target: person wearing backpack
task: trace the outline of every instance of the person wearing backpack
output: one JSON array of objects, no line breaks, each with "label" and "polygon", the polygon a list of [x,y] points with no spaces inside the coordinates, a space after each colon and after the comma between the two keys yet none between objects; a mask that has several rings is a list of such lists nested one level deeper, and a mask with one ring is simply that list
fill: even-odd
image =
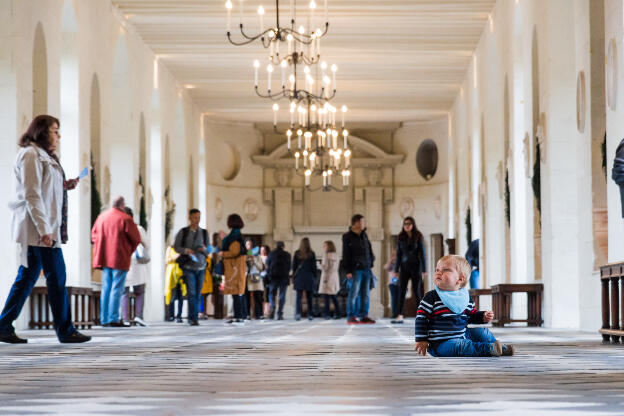
[{"label": "person wearing backpack", "polygon": [[198,226],[201,218],[201,212],[194,208],[189,211],[189,226],[183,228],[178,231],[173,247],[175,251],[181,254],[177,260],[183,271],[183,280],[187,286],[188,320],[189,325],[194,326],[199,325],[198,320],[198,307],[201,297],[201,291],[205,275],[207,248],[209,243],[208,234],[206,230]]},{"label": "person wearing backpack", "polygon": [[269,287],[270,319],[275,319],[275,302],[279,290],[279,300],[277,314],[279,320],[283,320],[283,310],[286,296],[286,292],[289,282],[289,278],[291,262],[291,254],[284,250],[285,246],[283,241],[276,242],[276,249],[270,252],[267,261],[267,274],[270,282]]},{"label": "person wearing backpack", "polygon": [[231,230],[230,234],[223,239],[222,246],[222,255],[224,266],[224,295],[232,295],[234,306],[234,319],[226,322],[230,324],[244,324],[245,313],[244,300],[245,287],[247,272],[247,257],[243,238],[241,233],[244,223],[241,217],[237,214],[231,214],[227,220],[227,225]]}]

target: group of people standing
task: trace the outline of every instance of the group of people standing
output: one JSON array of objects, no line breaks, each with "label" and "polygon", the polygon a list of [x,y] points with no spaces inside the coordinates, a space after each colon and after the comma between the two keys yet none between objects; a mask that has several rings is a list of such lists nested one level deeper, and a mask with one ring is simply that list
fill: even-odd
[{"label": "group of people standing", "polygon": [[[292,257],[284,248],[284,242],[277,242],[275,251],[264,245],[256,253],[252,240],[244,240],[241,231],[245,224],[239,215],[231,214],[227,220],[229,235],[213,235],[213,245],[209,244],[207,231],[198,226],[202,215],[198,209],[189,211],[189,225],[178,232],[173,245],[168,252],[168,268],[181,270],[174,285],[168,284],[167,298],[186,296],[188,301],[188,324],[198,326],[198,317],[206,304],[201,289],[216,276],[223,276],[224,294],[232,296],[234,315],[230,323],[242,323],[250,314],[250,307],[253,302],[255,318],[264,318],[263,304],[268,300],[270,318],[283,319],[286,291],[291,279],[296,293],[295,319],[300,320],[303,314],[303,296],[306,298],[308,320],[314,317],[313,293],[317,290],[324,296],[324,317],[341,317],[340,305],[336,296],[341,287],[340,270],[345,274],[348,291],[346,306],[347,323],[375,323],[369,316],[369,293],[375,279],[371,271],[375,258],[366,230],[364,216],[357,214],[352,217],[350,229],[342,236],[342,260],[338,258],[333,241],[324,241],[320,284],[316,288],[317,258],[307,238],[303,238],[298,249]],[[0,342],[23,343],[28,341],[17,336],[13,326],[42,269],[45,275],[56,333],[61,342],[73,343],[90,341],[90,337],[79,333],[72,324],[69,297],[65,286],[66,270],[61,247],[67,240],[67,193],[78,185],[80,178],[67,179],[56,154],[60,139],[58,118],[42,114],[34,119],[18,143],[20,147],[14,167],[16,182],[15,200],[9,204],[14,213],[12,228],[14,239],[21,247],[20,265],[17,276],[0,316]],[[122,196],[114,200],[112,208],[99,215],[92,228],[93,268],[102,270],[101,312],[100,319],[102,326],[121,327],[128,325],[130,291],[135,299],[136,323],[142,324],[144,298],[150,258],[147,231],[135,223],[132,210],[126,206]],[[397,249],[396,260],[392,266],[393,277],[398,281],[398,298],[392,312],[396,322],[401,322],[407,282],[411,281],[415,296],[419,300],[422,296],[422,277],[426,271],[423,238],[412,218],[408,217],[404,222]]]},{"label": "group of people standing", "polygon": [[[255,319],[265,319],[263,304],[269,303],[268,318],[273,319],[284,320],[284,308],[287,289],[292,281],[295,292],[295,319],[300,320],[304,314],[303,301],[305,296],[307,308],[307,317],[310,321],[315,317],[313,295],[316,291],[324,297],[323,317],[337,319],[342,316],[337,295],[341,288],[340,273],[341,262],[333,241],[324,241],[323,246],[323,255],[320,263],[307,238],[303,238],[293,256],[286,251],[284,242],[278,241],[274,250],[264,245],[255,251],[252,239],[244,239],[241,231],[244,226],[242,218],[237,214],[232,214],[226,219],[230,233],[223,238],[212,266],[215,270],[222,262],[224,294],[232,296],[233,316],[227,323],[240,324],[251,317],[251,303]],[[365,230],[365,221],[363,215],[354,215],[350,229],[343,237],[343,251],[342,266],[348,280],[347,285],[349,292],[346,309],[348,323],[375,323],[369,316],[369,293],[373,279],[371,270],[375,258]],[[191,304],[197,291],[191,285],[187,285],[189,304],[189,316],[194,316],[194,308]],[[178,252],[188,249],[175,243],[174,248]],[[321,276],[317,286],[317,274],[320,266]]]}]

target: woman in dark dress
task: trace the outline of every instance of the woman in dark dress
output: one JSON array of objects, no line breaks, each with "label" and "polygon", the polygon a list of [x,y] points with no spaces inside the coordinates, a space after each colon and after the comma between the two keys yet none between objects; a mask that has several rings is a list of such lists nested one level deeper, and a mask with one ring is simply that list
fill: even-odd
[{"label": "woman in dark dress", "polygon": [[298,249],[293,257],[292,267],[294,279],[294,288],[296,291],[296,310],[295,319],[300,321],[302,310],[302,296],[305,291],[307,300],[308,310],[308,319],[313,320],[313,294],[317,270],[315,253],[310,249],[310,242],[308,238],[303,238]]},{"label": "woman in dark dress", "polygon": [[423,295],[423,281],[426,277],[426,270],[424,240],[423,236],[416,226],[415,221],[412,217],[406,217],[403,222],[403,228],[398,237],[398,241],[393,275],[399,277],[399,290],[398,311],[399,315],[390,322],[398,324],[403,323],[403,310],[408,284],[411,279],[412,285],[412,291],[417,306],[420,302]]}]

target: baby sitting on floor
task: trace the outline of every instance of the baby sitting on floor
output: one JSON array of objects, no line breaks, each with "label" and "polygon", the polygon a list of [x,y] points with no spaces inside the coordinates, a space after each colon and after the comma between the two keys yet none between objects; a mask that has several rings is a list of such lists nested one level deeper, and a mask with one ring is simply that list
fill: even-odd
[{"label": "baby sitting on floor", "polygon": [[425,294],[418,308],[415,324],[416,351],[423,356],[428,352],[435,357],[473,357],[510,356],[514,354],[514,346],[505,344],[500,344],[487,328],[467,328],[467,324],[482,324],[490,322],[494,317],[493,311],[477,311],[465,287],[471,272],[471,267],[465,258],[457,255],[448,255],[441,258],[437,263],[434,278],[435,289]]}]

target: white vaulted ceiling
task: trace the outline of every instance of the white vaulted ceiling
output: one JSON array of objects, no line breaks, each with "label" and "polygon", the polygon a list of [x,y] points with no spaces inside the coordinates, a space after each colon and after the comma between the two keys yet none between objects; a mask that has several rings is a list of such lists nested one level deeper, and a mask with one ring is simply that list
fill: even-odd
[{"label": "white vaulted ceiling", "polygon": [[[350,108],[348,119],[360,121],[401,121],[431,119],[447,113],[464,77],[474,51],[496,0],[328,0],[330,31],[322,40],[322,58],[329,63],[336,63],[339,68],[337,83],[338,91],[333,103],[338,106],[345,104]],[[220,119],[265,122],[272,120],[271,104],[255,95],[253,88],[253,59],[266,59],[268,52],[257,43],[238,47],[230,44],[226,37],[226,17],[225,0],[111,0],[181,84],[196,86],[189,92],[201,111]],[[255,11],[260,3],[266,8],[265,27],[274,21],[276,3],[272,0],[245,0],[244,26],[258,30],[259,20]],[[233,0],[232,26],[234,35],[238,29],[238,1]],[[298,0],[302,10],[309,1]],[[282,0],[281,7],[288,7],[288,1]],[[324,0],[316,0],[321,9]]]}]

